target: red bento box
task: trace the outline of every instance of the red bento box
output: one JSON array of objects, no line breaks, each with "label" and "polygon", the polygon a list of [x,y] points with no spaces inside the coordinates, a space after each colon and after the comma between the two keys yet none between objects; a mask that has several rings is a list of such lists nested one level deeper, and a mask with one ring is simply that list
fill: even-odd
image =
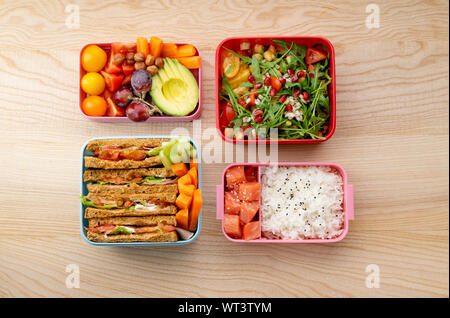
[{"label": "red bento box", "polygon": [[[282,36],[280,37],[234,37],[223,40],[218,46],[216,50],[215,65],[215,83],[216,88],[215,92],[216,98],[216,127],[219,134],[224,141],[241,144],[269,144],[273,143],[284,144],[312,144],[326,142],[334,133],[336,125],[336,97],[335,64],[335,55],[334,48],[330,41],[322,37],[293,36]],[[328,133],[323,140],[319,139],[305,139],[285,140],[281,139],[273,140],[268,139],[260,140],[250,139],[252,140],[242,140],[230,139],[226,137],[220,128],[220,101],[219,90],[221,85],[220,66],[220,59],[221,55],[224,50],[222,47],[224,46],[231,50],[235,50],[239,49],[239,45],[241,40],[248,40],[252,46],[256,42],[265,45],[269,45],[271,40],[281,40],[291,42],[302,45],[309,46],[321,44],[327,48],[330,57],[329,61],[330,65],[330,76],[332,80],[328,87],[329,87],[329,92],[331,113],[330,113]]]},{"label": "red bento box", "polygon": [[[96,45],[103,49],[109,56],[111,48],[111,43],[88,43],[80,50],[79,63],[79,78],[78,82],[79,92],[79,108],[84,117],[93,121],[100,122],[134,123],[127,116],[119,117],[97,116],[89,116],[84,113],[82,109],[82,103],[87,94],[82,90],[80,85],[82,77],[87,73],[82,66],[81,59],[82,53],[87,46],[92,45]],[[189,69],[198,83],[199,91],[199,101],[194,111],[186,116],[172,116],[168,115],[156,116],[151,116],[144,122],[184,122],[196,120],[201,115],[202,105],[202,64],[199,69]],[[200,52],[194,44],[196,51],[196,56],[201,56]],[[188,43],[175,43],[180,46]]]}]

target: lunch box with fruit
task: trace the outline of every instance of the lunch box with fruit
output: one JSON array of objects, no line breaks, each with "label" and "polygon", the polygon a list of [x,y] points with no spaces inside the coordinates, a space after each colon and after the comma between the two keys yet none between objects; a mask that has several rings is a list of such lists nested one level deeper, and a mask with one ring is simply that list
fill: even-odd
[{"label": "lunch box with fruit", "polygon": [[[343,239],[348,232],[349,225],[349,221],[354,219],[353,192],[353,186],[348,183],[347,174],[343,167],[335,163],[315,162],[280,162],[278,163],[254,163],[232,164],[226,167],[222,176],[222,184],[216,186],[216,218],[222,221],[222,230],[226,238],[234,242],[271,243],[328,243],[337,242]],[[264,169],[278,168],[287,168],[324,169],[335,175],[342,184],[342,202],[337,203],[340,210],[340,228],[339,235],[328,238],[306,238],[300,239],[270,238],[264,235],[262,231],[262,215],[261,206],[263,202],[262,196],[264,192],[262,176],[265,170]],[[248,206],[243,211],[243,205],[250,202],[245,202],[245,198],[241,198],[242,188],[235,188],[239,194],[237,211],[233,211],[235,203],[231,202],[227,194],[231,196],[229,184],[231,178],[237,179],[235,172],[229,173],[242,167],[245,177],[242,178],[247,181],[251,180],[248,184],[256,185],[261,184],[259,188],[260,193],[259,202],[255,201],[257,212],[247,216]],[[253,229],[249,227],[250,235],[252,235],[251,231],[255,232],[251,239],[244,239],[245,235],[245,226],[252,223],[254,224]],[[243,195],[250,197],[250,200],[257,200],[257,197],[251,198],[251,191],[244,190]],[[277,193],[271,195],[269,201],[276,202]],[[235,221],[237,230],[229,230],[231,223]],[[226,232],[235,233],[239,232],[242,236],[237,238],[235,234],[230,235]],[[284,192],[285,190],[282,185],[278,191]],[[284,206],[282,212],[280,217],[284,217]],[[293,191],[301,192],[302,188]],[[299,205],[298,211],[296,207],[296,213],[301,210]],[[293,180],[297,184],[298,178]],[[290,204],[288,199],[285,203]],[[246,189],[253,189],[247,186]],[[311,186],[307,182],[306,186]]]},{"label": "lunch box with fruit", "polygon": [[[201,229],[201,224],[202,214],[200,210],[195,231],[190,239],[184,240],[180,240],[180,235],[177,241],[171,242],[95,242],[88,239],[86,227],[89,227],[89,222],[85,215],[86,206],[80,202],[80,229],[81,235],[85,241],[92,245],[105,246],[152,246],[161,245],[165,246],[170,245],[183,245],[191,243],[198,237]],[[83,175],[87,169],[85,166],[85,156],[92,156],[92,151],[87,150],[88,143],[97,140],[120,139],[171,139],[179,137],[167,136],[121,136],[119,137],[101,137],[89,139],[83,146],[81,150],[81,165],[80,169],[81,173],[80,179],[81,183],[80,193],[81,197],[87,196],[89,192],[87,186],[88,182],[84,182]],[[197,180],[198,184],[197,185],[198,189],[201,189],[201,161],[200,152],[198,146],[193,139],[186,137],[192,146],[196,154],[197,162],[197,171],[198,175]]]},{"label": "lunch box with fruit", "polygon": [[[107,63],[101,73],[100,71],[96,74],[101,74],[108,66],[108,61],[111,57],[112,45],[113,43],[92,43],[86,45],[81,49],[80,54],[79,83],[79,108],[84,117],[93,121],[100,122],[117,122],[121,123],[128,122],[133,122],[125,113],[125,107],[111,106],[108,101],[106,104],[106,114],[101,116],[95,115],[87,115],[83,110],[83,101],[89,96],[82,88],[81,82],[84,76],[88,73],[82,66],[82,56],[84,51],[87,47],[94,46],[100,47],[108,55]],[[194,109],[188,114],[184,116],[161,114],[155,113],[146,119],[139,118],[144,111],[137,106],[133,115],[139,119],[133,121],[154,122],[184,122],[196,120],[201,115],[202,105],[202,68],[201,64],[195,68],[189,69],[197,83],[198,89],[198,102]],[[189,45],[192,49],[193,58],[200,58],[200,52],[195,46],[182,43],[180,44],[176,44],[168,43],[177,46]],[[104,92],[99,95],[103,100],[102,103],[113,95],[105,88]],[[177,92],[177,82],[173,81],[170,85]],[[127,77],[131,79],[132,69],[129,75],[123,74],[122,75],[124,82]],[[122,84],[117,84],[120,88],[129,85],[122,82]],[[134,43],[120,43],[123,45],[137,45]],[[109,78],[109,82],[115,81],[113,77]],[[114,76],[114,74],[104,74],[109,77],[110,75]],[[126,60],[122,63],[126,65]],[[106,77],[104,82],[107,82]]]},{"label": "lunch box with fruit", "polygon": [[[216,50],[215,62],[216,110],[216,124],[217,130],[222,139],[228,142],[243,144],[271,143],[286,144],[303,144],[320,143],[329,139],[334,133],[336,125],[336,96],[335,55],[333,46],[330,41],[322,37],[315,37],[299,36],[287,37],[238,37],[228,38],[222,41],[218,46]],[[235,114],[233,108],[228,112],[225,104],[229,104],[232,108],[231,103],[221,99],[221,89],[225,90],[223,86],[222,79],[227,72],[224,72],[224,55],[231,53],[223,47],[236,52],[240,52],[243,56],[242,43],[245,42],[245,46],[254,48],[257,45],[268,46],[272,44],[271,40],[290,42],[310,48],[315,48],[320,47],[323,52],[327,51],[329,58],[327,65],[329,69],[329,77],[331,81],[328,85],[327,100],[328,98],[328,122],[324,124],[324,130],[320,132],[320,138],[302,138],[295,136],[288,138],[257,138],[251,134],[257,134],[252,130],[250,131],[243,128],[248,127],[247,123],[254,119],[257,125],[260,121],[263,124],[262,112],[256,114],[254,109],[244,120],[240,129],[244,129],[244,133],[234,130],[231,134],[232,128],[225,132],[225,127],[230,127],[230,121],[234,118]],[[241,103],[238,99],[236,102],[247,109],[252,108],[248,105],[255,107],[255,98],[251,99],[255,94],[245,93]],[[290,119],[293,119],[295,109],[301,109],[300,105],[292,111],[292,105],[286,106],[286,112],[293,112],[291,116],[285,116]],[[257,89],[254,78],[250,79],[253,75],[252,64],[249,68],[251,75],[248,81],[253,83],[253,89]],[[286,76],[288,74],[279,73],[282,75],[279,79],[285,82],[293,79]],[[249,83],[241,83],[239,88],[252,87]],[[261,87],[266,88],[274,87],[273,84],[265,84]],[[274,93],[270,92],[270,96],[274,96],[280,89],[279,85]],[[285,96],[290,96],[292,95],[279,96],[283,99],[282,103],[287,103]],[[240,76],[238,72],[233,78],[229,79],[230,82]],[[248,57],[252,58],[253,51],[250,48]],[[267,79],[268,73],[260,75],[264,78]],[[253,138],[244,137],[238,138],[245,134]],[[287,126],[288,130],[292,131],[292,126]],[[295,117],[300,123],[302,119]],[[293,96],[299,98],[294,92]],[[301,94],[301,88],[297,91]],[[307,73],[310,74],[309,66]],[[309,80],[311,75],[307,75]],[[233,70],[234,66],[229,68]],[[294,102],[295,105],[300,102]],[[309,95],[306,96],[309,100]]]}]

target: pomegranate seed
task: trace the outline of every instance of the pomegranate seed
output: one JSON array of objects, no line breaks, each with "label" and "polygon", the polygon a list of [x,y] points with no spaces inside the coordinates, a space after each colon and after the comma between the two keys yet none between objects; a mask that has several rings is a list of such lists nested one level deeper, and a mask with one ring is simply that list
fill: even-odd
[{"label": "pomegranate seed", "polygon": [[293,108],[291,104],[287,104],[285,109],[286,109],[287,112],[292,112]]},{"label": "pomegranate seed", "polygon": [[308,92],[304,91],[306,92],[303,92],[303,97],[305,101],[309,101],[309,96]]},{"label": "pomegranate seed", "polygon": [[286,79],[281,77],[280,79],[279,77],[279,80],[283,86],[286,82]]},{"label": "pomegranate seed", "polygon": [[260,109],[256,109],[252,112],[254,113],[252,114],[254,118],[258,117],[262,117],[263,113],[264,112]]},{"label": "pomegranate seed", "polygon": [[248,77],[248,81],[253,84],[255,84],[255,79],[253,75],[251,75]]},{"label": "pomegranate seed", "polygon": [[287,97],[286,95],[281,95],[278,100],[280,103],[284,103],[286,101]]},{"label": "pomegranate seed", "polygon": [[300,96],[301,92],[301,90],[296,90],[293,92],[293,96],[297,98]]},{"label": "pomegranate seed", "polygon": [[237,101],[238,103],[239,104],[244,107],[246,107],[246,103],[244,99],[245,98],[241,98]]},{"label": "pomegranate seed", "polygon": [[291,80],[292,83],[296,83],[297,82],[299,78],[295,75],[294,75]]},{"label": "pomegranate seed", "polygon": [[294,73],[292,69],[290,67],[287,71],[288,74],[291,78],[294,74]]},{"label": "pomegranate seed", "polygon": [[271,77],[266,77],[264,81],[264,85],[266,86],[270,86],[271,83],[270,78]]},{"label": "pomegranate seed", "polygon": [[264,119],[260,116],[255,118],[255,122],[260,122]]},{"label": "pomegranate seed", "polygon": [[261,88],[263,84],[261,83],[256,83],[254,86],[255,89],[260,89]]},{"label": "pomegranate seed", "polygon": [[306,75],[305,71],[298,71],[297,74],[298,77],[305,77]]},{"label": "pomegranate seed", "polygon": [[270,90],[270,94],[272,97],[276,95],[277,92],[275,88],[273,88]]}]

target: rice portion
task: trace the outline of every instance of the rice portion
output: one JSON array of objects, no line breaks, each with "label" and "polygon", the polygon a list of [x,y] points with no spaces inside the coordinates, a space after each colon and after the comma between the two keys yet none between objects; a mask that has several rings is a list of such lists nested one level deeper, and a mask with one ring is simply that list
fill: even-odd
[{"label": "rice portion", "polygon": [[262,179],[261,205],[262,231],[265,238],[280,239],[329,239],[339,236],[343,231],[343,224],[344,218],[342,205],[343,201],[343,184],[342,177],[335,171],[329,167],[319,166],[287,167],[272,166],[261,169]]}]

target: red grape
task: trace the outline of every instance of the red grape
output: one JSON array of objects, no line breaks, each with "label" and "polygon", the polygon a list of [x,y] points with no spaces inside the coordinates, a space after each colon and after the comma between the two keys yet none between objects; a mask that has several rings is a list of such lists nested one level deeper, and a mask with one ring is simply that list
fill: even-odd
[{"label": "red grape", "polygon": [[139,69],[139,70],[134,71],[131,77],[131,84],[133,91],[133,93],[137,96],[144,98],[146,93],[150,91],[152,84],[152,80],[151,75],[147,70],[143,69]]},{"label": "red grape", "polygon": [[112,99],[117,106],[122,107],[126,107],[129,103],[131,101],[131,97],[133,97],[133,95],[130,89],[126,87],[121,87],[115,92],[112,98]]},{"label": "red grape", "polygon": [[138,122],[145,121],[150,117],[150,107],[145,104],[141,102],[137,101],[134,101],[127,107],[126,112],[127,116],[130,120]]}]

